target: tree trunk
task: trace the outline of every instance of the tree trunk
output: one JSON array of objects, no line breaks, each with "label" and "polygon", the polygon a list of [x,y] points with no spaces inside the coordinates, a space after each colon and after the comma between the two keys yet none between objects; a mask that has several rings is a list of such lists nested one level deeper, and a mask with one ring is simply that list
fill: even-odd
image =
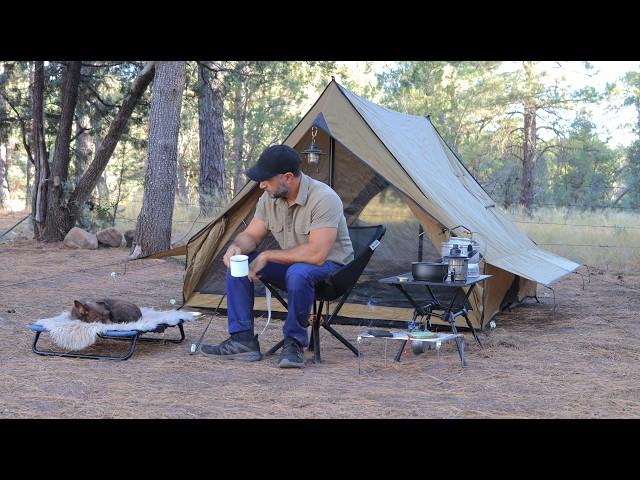
[{"label": "tree trunk", "polygon": [[96,185],[98,192],[98,204],[107,207],[110,203],[110,193],[105,176],[105,173],[102,173],[98,179]]},{"label": "tree trunk", "polygon": [[536,153],[536,115],[535,106],[529,105],[525,105],[524,122],[524,134],[523,155],[522,166],[523,164],[522,179],[522,193],[520,202],[528,212],[531,212],[533,204],[533,170]]},{"label": "tree trunk", "polygon": [[34,231],[34,237],[38,240],[43,240],[46,216],[46,202],[48,186],[48,182],[50,171],[45,142],[44,109],[44,62],[40,61],[35,61],[32,74],[33,76],[31,83],[32,111],[33,118],[32,127],[32,147],[34,158],[35,169],[32,200],[32,216]]},{"label": "tree trunk", "polygon": [[[88,165],[92,155],[92,147],[93,143],[90,131],[91,127],[91,123],[89,113],[89,104],[87,99],[88,95],[88,85],[84,84],[79,89],[78,96],[76,124],[76,146],[75,169],[75,179],[74,184],[77,185]],[[81,76],[88,76],[90,67],[84,66],[81,69]]]},{"label": "tree trunk", "polygon": [[200,168],[199,193],[200,213],[205,216],[212,216],[228,202],[225,187],[224,145],[225,141],[223,123],[223,104],[219,89],[214,87],[210,84],[208,72],[204,66],[200,64],[199,71],[198,105],[199,109],[199,140]]},{"label": "tree trunk", "polygon": [[54,150],[53,161],[51,165],[51,180],[47,194],[47,215],[45,220],[44,241],[62,241],[66,234],[74,225],[68,212],[66,195],[65,191],[70,160],[70,146],[73,120],[77,100],[81,61],[72,61],[67,64],[62,83],[61,112]]},{"label": "tree trunk", "polygon": [[153,88],[149,124],[148,153],[144,186],[143,205],[137,220],[135,238],[136,246],[132,258],[147,255],[170,248],[172,219],[176,182],[177,147],[182,99],[185,81],[185,62],[158,62]]},{"label": "tree trunk", "polygon": [[155,62],[148,62],[133,83],[130,92],[124,99],[116,116],[103,140],[99,144],[94,159],[85,172],[75,190],[71,195],[68,203],[71,220],[75,223],[80,211],[80,207],[89,199],[91,194],[110,159],[116,147],[127,122],[131,115],[136,104],[153,78],[155,67]]},{"label": "tree trunk", "polygon": [[236,90],[234,98],[234,119],[233,140],[231,156],[231,163],[235,169],[233,191],[233,197],[237,194],[245,183],[244,176],[243,159],[244,139],[244,135],[246,115],[246,102],[242,94],[242,88],[240,85]]},{"label": "tree trunk", "polygon": [[[536,142],[536,116],[537,110],[534,97],[527,95],[524,102],[524,129],[523,152],[522,163],[523,167],[522,174],[522,189],[520,202],[525,208],[528,213],[532,213],[533,201],[533,171],[537,153]],[[533,62],[524,62],[525,74],[527,84],[531,84],[533,79]]]},{"label": "tree trunk", "polygon": [[[110,194],[106,180],[106,172],[103,172],[98,178],[95,186],[91,193],[95,196],[97,190],[97,203],[104,206],[108,205],[110,201]],[[94,142],[94,149],[96,152],[99,151],[100,143],[101,145],[100,139],[96,138]]]},{"label": "tree trunk", "polygon": [[7,159],[7,150],[6,143],[0,143],[0,209],[5,208],[8,203],[9,197],[9,189],[7,175],[8,168]]},{"label": "tree trunk", "polygon": [[26,175],[26,181],[25,204],[25,210],[28,210],[31,204],[32,198],[32,180],[31,182],[32,176],[32,166],[31,162],[27,159],[25,171]]},{"label": "tree trunk", "polygon": [[189,195],[188,180],[185,165],[184,157],[182,157],[177,159],[177,185],[178,195],[182,204],[187,206],[189,203]]},{"label": "tree trunk", "polygon": [[85,111],[80,111],[77,119],[76,130],[77,137],[76,142],[76,153],[75,176],[75,184],[78,184],[91,159],[93,142],[89,130],[91,129],[89,116]]},{"label": "tree trunk", "polygon": [[5,208],[9,195],[7,180],[7,173],[8,169],[7,164],[7,158],[6,145],[8,141],[9,133],[9,122],[4,120],[7,116],[7,107],[5,99],[4,101],[6,79],[4,63],[0,63],[0,209]]}]

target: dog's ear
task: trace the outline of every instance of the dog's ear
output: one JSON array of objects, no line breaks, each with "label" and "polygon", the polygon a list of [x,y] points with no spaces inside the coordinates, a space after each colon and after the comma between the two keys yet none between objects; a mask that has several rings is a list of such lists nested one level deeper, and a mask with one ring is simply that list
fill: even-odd
[{"label": "dog's ear", "polygon": [[74,300],[74,305],[78,311],[81,315],[86,314],[88,310],[85,304],[84,304],[77,300]]}]

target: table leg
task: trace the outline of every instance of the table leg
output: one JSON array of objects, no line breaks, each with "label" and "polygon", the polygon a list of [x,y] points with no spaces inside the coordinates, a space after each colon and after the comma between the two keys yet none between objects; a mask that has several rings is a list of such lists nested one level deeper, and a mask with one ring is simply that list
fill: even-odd
[{"label": "table leg", "polygon": [[459,341],[459,353],[461,358],[461,362],[463,367],[467,366],[466,362],[464,358],[464,343],[461,338],[456,338],[456,342],[458,343]]},{"label": "table leg", "polygon": [[396,363],[397,362],[400,362],[403,351],[407,343],[407,340],[403,340],[400,348],[395,358]]},{"label": "table leg", "polygon": [[[401,356],[405,347],[407,343],[407,341],[403,341],[399,350],[397,354],[396,355],[395,360],[396,362],[400,362]],[[413,317],[410,323],[410,328],[413,328],[415,325],[415,321],[419,313],[417,309],[414,312]],[[406,297],[410,298],[408,295]]]},{"label": "table leg", "polygon": [[466,311],[463,312],[463,317],[465,318],[466,322],[479,346],[482,347],[482,345],[473,326],[468,317]]},{"label": "table leg", "polygon": [[385,337],[384,341],[384,345],[385,357],[384,355],[385,361],[385,369],[387,366],[387,340]]},{"label": "table leg", "polygon": [[[456,337],[455,340],[457,348],[463,367],[466,366],[466,362],[464,358],[464,348],[462,340],[460,337]],[[449,315],[449,320],[451,327],[452,333],[457,334],[457,329],[455,325],[455,315],[450,312]]]},{"label": "table leg", "polygon": [[482,347],[482,345],[472,324],[469,319],[467,315],[466,305],[475,287],[474,283],[469,289],[466,295],[464,300],[462,313],[470,330],[471,330],[474,337],[479,346]]}]

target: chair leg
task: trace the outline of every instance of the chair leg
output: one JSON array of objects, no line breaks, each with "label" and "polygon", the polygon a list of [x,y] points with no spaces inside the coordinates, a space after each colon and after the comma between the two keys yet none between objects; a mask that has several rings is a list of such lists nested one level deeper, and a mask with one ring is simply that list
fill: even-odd
[{"label": "chair leg", "polygon": [[313,363],[317,364],[321,363],[320,346],[320,334],[319,330],[320,320],[317,316],[314,322],[312,327],[313,337],[313,350],[314,354],[313,359]]},{"label": "chair leg", "polygon": [[307,350],[311,352],[314,351],[315,336],[315,332],[312,323],[312,327],[310,335],[309,344],[307,348]]},{"label": "chair leg", "polygon": [[357,356],[358,356],[358,351],[356,347],[355,347],[347,340],[334,329],[329,325],[323,324],[322,326],[327,330],[342,343],[348,348]]},{"label": "chair leg", "polygon": [[314,351],[315,340],[315,330],[313,327],[314,323],[317,319],[317,304],[315,300],[314,299],[313,308],[313,319],[308,348],[308,351]]},{"label": "chair leg", "polygon": [[278,343],[265,353],[265,356],[270,356],[272,355],[280,349],[284,344],[284,339],[278,342]]},{"label": "chair leg", "polygon": [[[313,359],[313,363],[317,364],[321,363],[320,342],[320,333],[319,331],[322,318],[322,311],[325,301],[321,300],[315,316],[314,321],[312,326],[313,346],[313,350],[314,354]],[[315,301],[314,303],[314,311],[315,309]]]}]

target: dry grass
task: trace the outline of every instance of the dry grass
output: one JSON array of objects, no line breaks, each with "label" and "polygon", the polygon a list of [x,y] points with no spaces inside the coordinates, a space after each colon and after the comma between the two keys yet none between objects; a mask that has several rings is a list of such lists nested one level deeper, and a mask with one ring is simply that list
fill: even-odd
[{"label": "dry grass", "polygon": [[543,248],[581,264],[593,266],[616,275],[637,272],[640,267],[640,215],[630,212],[610,210],[585,211],[563,208],[544,208],[536,211],[533,217],[529,217],[520,209],[512,209],[508,214],[511,219],[515,221],[518,227]]},{"label": "dry grass", "polygon": [[[171,297],[180,301],[183,264],[173,259],[151,260],[119,264],[127,252],[124,248],[81,251],[61,249],[59,244],[42,245],[28,239],[0,245],[0,323],[3,333],[0,340],[0,418],[527,418],[640,418],[640,326],[637,321],[640,307],[640,275],[626,275],[622,281],[609,274],[593,275],[582,290],[582,277],[571,274],[555,286],[557,309],[554,317],[552,299],[540,293],[542,304],[529,303],[496,317],[497,329],[481,333],[482,350],[466,334],[465,351],[469,367],[462,369],[454,345],[444,345],[439,355],[432,351],[418,356],[411,353],[397,365],[391,360],[395,349],[389,348],[389,365],[384,367],[383,342],[369,341],[363,345],[362,374],[358,375],[358,359],[326,332],[322,332],[323,364],[309,364],[304,371],[277,369],[277,356],[249,364],[215,360],[201,354],[189,355],[189,346],[199,338],[209,318],[203,318],[185,326],[187,338],[183,344],[141,345],[129,361],[114,362],[38,356],[31,352],[32,333],[27,326],[36,319],[52,316],[69,307],[74,297],[95,293],[121,296],[143,306],[168,309]],[[274,320],[261,339],[263,352],[281,338],[281,322]],[[226,318],[214,320],[205,341],[212,344],[226,338]],[[352,341],[363,328],[337,325],[337,329]],[[9,217],[0,224],[0,229],[13,225]],[[261,332],[265,319],[259,319],[255,329]],[[92,348],[105,353],[104,342]],[[624,289],[617,282],[634,289]]]}]

